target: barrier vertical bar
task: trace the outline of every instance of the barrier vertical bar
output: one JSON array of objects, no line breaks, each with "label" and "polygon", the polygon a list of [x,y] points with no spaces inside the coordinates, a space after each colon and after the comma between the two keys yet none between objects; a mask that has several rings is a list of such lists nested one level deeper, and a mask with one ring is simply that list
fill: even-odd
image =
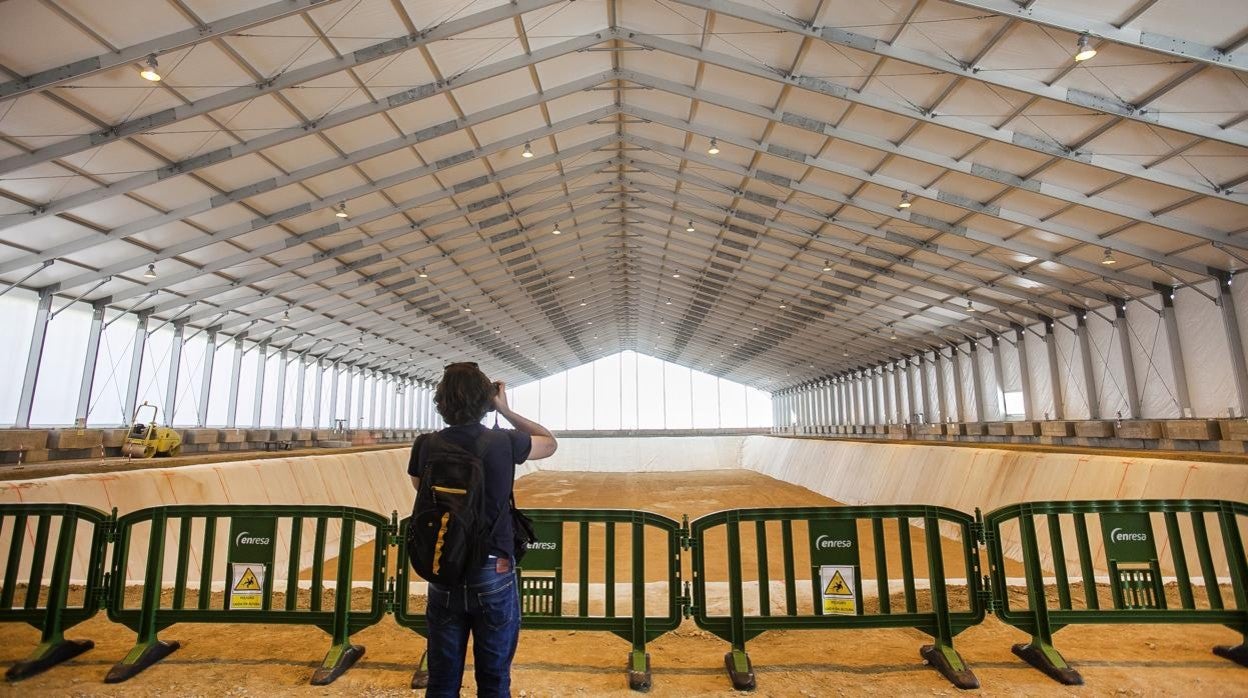
[{"label": "barrier vertical bar", "polygon": [[322,516],[317,518],[315,532],[311,592],[311,611],[321,611],[322,601],[322,592],[324,565],[324,548],[326,540],[326,529],[327,519]]},{"label": "barrier vertical bar", "polygon": [[192,519],[184,516],[180,521],[178,538],[179,546],[176,564],[175,583],[173,601],[173,607],[177,609],[183,608],[188,570],[189,544]]},{"label": "barrier vertical bar", "polygon": [[752,690],[757,685],[750,661],[745,649],[746,635],[745,637],[741,560],[740,549],[739,512],[731,511],[728,515],[726,526],[727,539],[729,588],[731,651],[725,655],[725,665],[734,690]]},{"label": "barrier vertical bar", "polygon": [[[631,525],[632,558],[631,571],[631,595],[632,613],[631,636],[632,646],[629,659],[627,676],[631,690],[647,691],[651,686],[650,659],[646,649],[645,568],[645,547],[644,524],[639,513],[634,513]],[[581,559],[585,561],[581,567],[587,573],[587,524],[582,522],[582,536]],[[588,583],[583,577],[582,584]]]},{"label": "barrier vertical bar", "polygon": [[1056,583],[1060,607],[1068,610],[1072,608],[1068,576],[1059,516],[1051,512],[1046,516]]},{"label": "barrier vertical bar", "polygon": [[784,568],[786,614],[791,616],[797,614],[795,579],[795,567],[793,551],[793,538],[791,521],[786,519],[781,522],[782,542],[782,549]]},{"label": "barrier vertical bar", "polygon": [[[1245,585],[1248,581],[1248,562],[1245,558],[1243,544],[1234,512],[1224,503],[1218,513],[1222,533],[1223,545],[1227,555],[1228,567],[1236,600],[1236,607],[1240,609],[1248,608],[1248,594],[1245,589]],[[1214,654],[1248,667],[1248,622],[1244,622],[1237,630],[1241,633],[1242,639],[1240,644],[1235,646],[1218,645],[1213,648]]]},{"label": "barrier vertical bar", "polygon": [[[356,663],[364,653],[364,647],[350,643],[350,618],[355,518],[348,516],[343,518],[341,523],[338,556],[336,567],[336,581],[332,627],[328,629],[332,638],[332,645],[321,664],[314,673],[310,682],[313,685],[327,685]],[[271,584],[271,579],[266,579],[266,585]],[[269,596],[267,586],[265,597]],[[327,520],[321,517],[318,522]]]},{"label": "barrier vertical bar", "polygon": [[1083,685],[1082,677],[1070,666],[1053,646],[1041,565],[1038,556],[1037,539],[1033,515],[1027,510],[1019,519],[1026,582],[1032,619],[1032,639],[1030,643],[1015,644],[1012,648],[1014,654],[1064,685]]},{"label": "barrier vertical bar", "polygon": [[205,528],[201,566],[201,575],[199,589],[199,597],[198,608],[205,611],[210,607],[212,571],[215,553],[215,546],[216,516],[206,516],[205,521]]},{"label": "barrier vertical bar", "polygon": [[921,646],[919,654],[948,680],[960,689],[979,689],[980,682],[953,647],[953,632],[949,615],[942,546],[937,517],[929,514],[924,519],[924,536],[928,562],[931,599],[935,620],[934,644]]},{"label": "barrier vertical bar", "polygon": [[1195,608],[1190,578],[1176,513],[1172,511],[1166,511],[1164,516],[1178,590],[1180,595],[1181,604],[1184,609],[1191,609]]},{"label": "barrier vertical bar", "polygon": [[756,541],[759,582],[759,594],[760,614],[766,616],[770,615],[770,607],[767,540],[765,522],[760,520],[755,522]]},{"label": "barrier vertical bar", "polygon": [[20,566],[21,554],[24,547],[27,515],[15,515],[14,520],[14,529],[10,538],[11,542],[9,553],[5,569],[3,587],[0,591],[0,608],[6,609],[11,607],[15,594],[18,571]]},{"label": "barrier vertical bar", "polygon": [[[78,519],[75,513],[65,513],[61,520],[56,551],[48,587],[47,610],[42,629],[40,642],[27,658],[15,664],[6,671],[6,679],[11,681],[37,674],[55,665],[77,656],[95,646],[91,640],[66,640],[63,635],[64,618]],[[99,540],[98,536],[92,540],[93,546]],[[90,584],[87,593],[91,593]]]},{"label": "barrier vertical bar", "polygon": [[1079,555],[1081,570],[1081,575],[1087,607],[1091,609],[1099,609],[1099,604],[1095,576],[1092,564],[1092,559],[1087,531],[1086,516],[1082,513],[1074,513],[1076,539]]},{"label": "barrier vertical bar", "polygon": [[881,614],[891,614],[891,601],[888,582],[887,560],[884,539],[883,519],[877,517],[872,519],[873,544],[875,555],[875,563],[877,579],[877,592]]},{"label": "barrier vertical bar", "polygon": [[606,522],[605,527],[604,594],[605,614],[608,617],[615,617],[615,522]]},{"label": "barrier vertical bar", "polygon": [[578,579],[578,605],[579,615],[583,617],[588,615],[589,578],[589,545],[588,522],[581,522],[579,526]]},{"label": "barrier vertical bar", "polygon": [[299,564],[301,560],[301,539],[303,524],[303,517],[297,516],[292,519],[290,538],[290,550],[288,562],[287,583],[285,606],[286,610],[293,611],[297,607],[298,579],[300,568]]},{"label": "barrier vertical bar", "polygon": [[911,534],[908,517],[897,517],[904,591],[905,604],[907,613],[916,613],[917,604],[913,566]]},{"label": "barrier vertical bar", "polygon": [[1203,513],[1194,511],[1191,514],[1194,536],[1209,604],[1211,608],[1220,610],[1224,608],[1210,549],[1207,531]]},{"label": "barrier vertical bar", "polygon": [[24,608],[29,609],[36,609],[42,583],[42,576],[44,564],[46,558],[47,542],[50,533],[51,515],[45,514],[39,516],[36,528],[36,537],[32,555]]},{"label": "barrier vertical bar", "polygon": [[[138,628],[138,638],[135,646],[123,659],[112,667],[104,679],[105,683],[117,683],[129,678],[178,649],[180,645],[177,641],[163,641],[158,638],[157,614],[161,601],[162,581],[167,514],[161,508],[152,517],[142,595],[142,603]],[[119,590],[117,602],[124,603],[125,560],[121,557],[128,552],[128,545],[119,545],[114,550],[113,579],[120,579],[115,588]]]}]

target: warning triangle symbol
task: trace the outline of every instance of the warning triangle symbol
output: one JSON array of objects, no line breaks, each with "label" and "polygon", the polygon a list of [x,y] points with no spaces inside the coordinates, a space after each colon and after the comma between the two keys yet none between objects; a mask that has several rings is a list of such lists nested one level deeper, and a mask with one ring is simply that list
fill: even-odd
[{"label": "warning triangle symbol", "polygon": [[244,573],[234,588],[235,591],[261,591],[261,588],[255,575],[250,568],[246,568]]},{"label": "warning triangle symbol", "polygon": [[824,591],[824,595],[833,595],[852,596],[852,591],[846,583],[840,571],[838,569],[827,585]]}]

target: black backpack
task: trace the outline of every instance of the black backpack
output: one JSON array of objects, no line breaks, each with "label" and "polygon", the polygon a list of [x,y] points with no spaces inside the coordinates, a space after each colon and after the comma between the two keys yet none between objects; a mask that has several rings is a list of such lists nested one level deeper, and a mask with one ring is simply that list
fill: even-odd
[{"label": "black backpack", "polygon": [[471,571],[483,565],[489,552],[491,534],[496,520],[488,520],[484,508],[484,470],[483,457],[489,442],[489,431],[482,431],[470,452],[435,433],[423,435],[414,444],[415,456],[423,465],[413,512],[406,533],[406,546],[410,563],[418,575],[427,581],[449,586],[461,584]]}]

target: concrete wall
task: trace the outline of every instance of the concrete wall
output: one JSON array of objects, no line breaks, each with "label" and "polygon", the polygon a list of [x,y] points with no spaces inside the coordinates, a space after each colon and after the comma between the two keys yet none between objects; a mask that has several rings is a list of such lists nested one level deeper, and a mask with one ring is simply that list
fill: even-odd
[{"label": "concrete wall", "polygon": [[[742,467],[809,489],[846,504],[933,504],[972,513],[977,507],[985,512],[1017,502],[1086,499],[1201,498],[1248,501],[1248,465],[1097,455],[1007,451],[995,449],[750,436],[743,441]],[[1173,569],[1163,523],[1152,521],[1163,573],[1172,573]],[[1017,531],[1012,528],[1003,531],[1004,552],[1011,558],[1021,558]],[[1104,567],[1099,535],[1091,530],[1093,555],[1100,571]],[[1220,570],[1225,570],[1225,558],[1215,532],[1211,545]],[[1068,562],[1077,562],[1077,549],[1071,540],[1065,546]],[[1190,537],[1190,526],[1181,518],[1182,535]],[[1199,569],[1193,559],[1188,565],[1194,572]],[[1190,559],[1194,545],[1185,546]]]}]

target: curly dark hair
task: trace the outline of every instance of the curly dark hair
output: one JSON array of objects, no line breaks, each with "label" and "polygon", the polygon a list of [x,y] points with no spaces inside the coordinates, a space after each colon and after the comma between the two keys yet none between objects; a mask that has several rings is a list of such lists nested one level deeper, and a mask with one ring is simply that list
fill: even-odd
[{"label": "curly dark hair", "polygon": [[447,365],[444,374],[435,391],[434,399],[437,410],[445,422],[451,425],[463,425],[481,421],[489,409],[497,388],[475,363],[464,362]]}]

